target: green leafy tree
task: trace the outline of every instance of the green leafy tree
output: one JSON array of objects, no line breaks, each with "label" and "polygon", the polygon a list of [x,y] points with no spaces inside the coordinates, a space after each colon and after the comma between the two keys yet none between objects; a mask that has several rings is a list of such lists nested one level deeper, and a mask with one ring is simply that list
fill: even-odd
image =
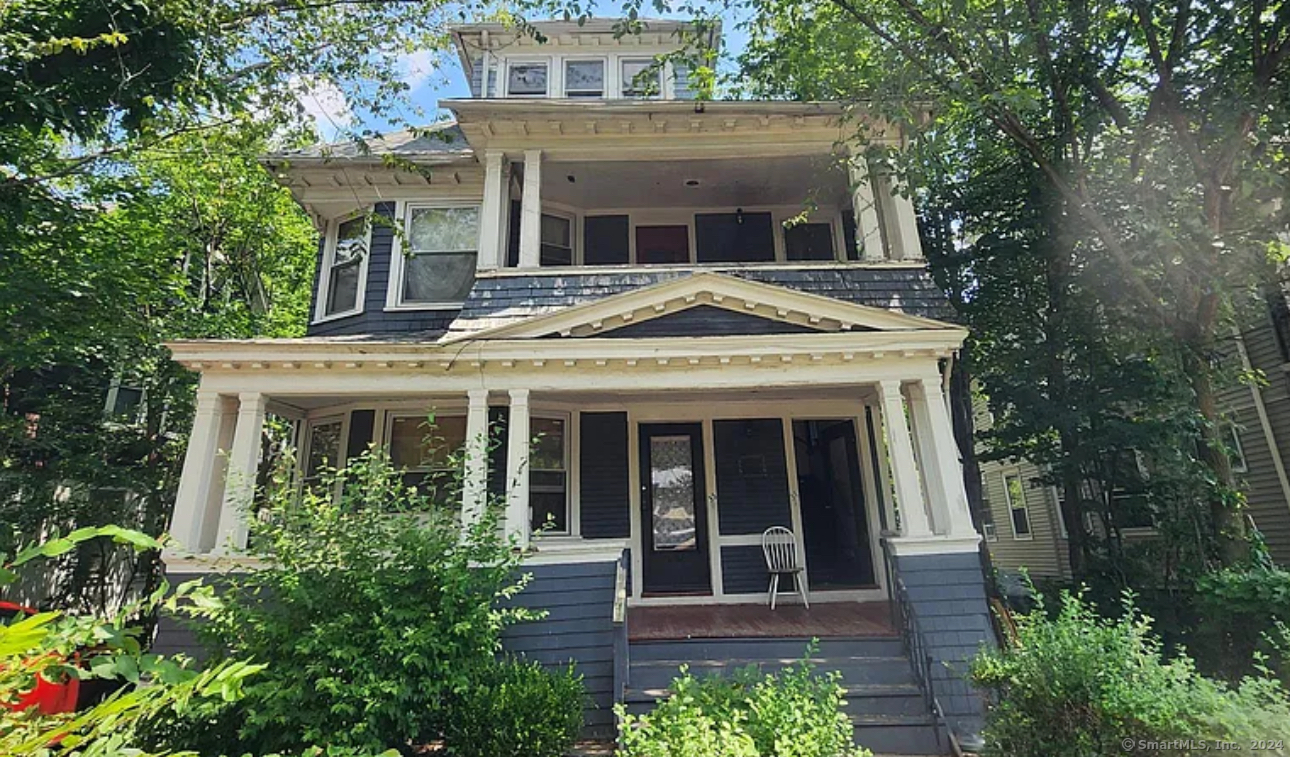
[{"label": "green leafy tree", "polygon": [[[1072,274],[1048,278],[1060,293],[1091,297],[1095,315],[1123,328],[1151,360],[1182,377],[1202,481],[1214,556],[1226,565],[1242,562],[1248,551],[1246,522],[1223,443],[1215,386],[1224,380],[1212,361],[1234,313],[1284,252],[1286,134],[1290,104],[1290,6],[1282,2],[1052,2],[943,4],[904,0],[863,3],[835,0],[799,4],[756,0],[746,4],[754,37],[743,60],[747,92],[780,97],[835,99],[869,107],[916,130],[920,137],[903,153],[878,156],[927,186],[976,180],[988,153],[1000,151],[1040,189],[1050,230],[1042,233],[1060,252],[1047,258]],[[975,207],[979,221],[1017,219],[1016,192]],[[996,400],[1011,407],[1013,398],[1000,394]]]}]

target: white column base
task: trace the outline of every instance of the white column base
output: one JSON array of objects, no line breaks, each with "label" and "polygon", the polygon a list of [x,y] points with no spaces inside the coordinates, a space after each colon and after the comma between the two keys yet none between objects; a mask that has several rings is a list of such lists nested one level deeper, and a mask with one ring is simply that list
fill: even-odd
[{"label": "white column base", "polygon": [[887,541],[893,555],[902,556],[973,553],[978,551],[982,539],[979,534],[968,536],[937,535],[914,537],[890,537]]}]

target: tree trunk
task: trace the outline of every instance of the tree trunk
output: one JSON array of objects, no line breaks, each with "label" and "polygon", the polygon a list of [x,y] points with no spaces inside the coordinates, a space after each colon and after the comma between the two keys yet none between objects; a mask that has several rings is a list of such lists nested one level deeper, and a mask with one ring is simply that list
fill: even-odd
[{"label": "tree trunk", "polygon": [[1197,409],[1203,420],[1199,435],[1197,452],[1201,462],[1213,473],[1214,485],[1208,493],[1210,516],[1220,562],[1224,566],[1238,565],[1247,561],[1250,553],[1246,523],[1235,484],[1230,460],[1224,450],[1221,429],[1221,416],[1208,362],[1202,349],[1192,342],[1184,347],[1183,365],[1193,392]]}]

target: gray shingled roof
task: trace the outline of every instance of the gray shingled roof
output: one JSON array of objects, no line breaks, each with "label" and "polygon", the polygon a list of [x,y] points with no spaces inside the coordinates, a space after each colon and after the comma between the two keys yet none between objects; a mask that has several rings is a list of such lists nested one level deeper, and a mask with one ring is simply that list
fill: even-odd
[{"label": "gray shingled roof", "polygon": [[[448,329],[453,334],[471,333],[506,324],[691,274],[689,270],[661,270],[646,272],[594,272],[547,275],[512,275],[480,278],[470,292],[461,312]],[[955,316],[947,300],[924,268],[840,268],[780,269],[757,268],[724,270],[730,275],[868,306],[891,309],[909,314],[949,321]]]},{"label": "gray shingled roof", "polygon": [[416,129],[407,129],[364,139],[361,145],[352,140],[328,144],[314,145],[306,148],[268,155],[268,160],[283,159],[349,159],[390,155],[405,158],[467,156],[473,154],[464,134],[456,122],[446,122]]}]

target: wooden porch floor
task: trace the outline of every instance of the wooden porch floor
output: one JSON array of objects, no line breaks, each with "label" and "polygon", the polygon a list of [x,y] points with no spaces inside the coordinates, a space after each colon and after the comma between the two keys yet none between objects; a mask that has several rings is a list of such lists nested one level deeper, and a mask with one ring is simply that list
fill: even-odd
[{"label": "wooden porch floor", "polygon": [[773,611],[763,604],[703,605],[633,607],[628,610],[628,634],[632,641],[670,640],[696,638],[739,638],[893,636],[897,633],[892,624],[890,605],[886,602],[834,602],[813,604],[809,610],[799,605],[780,606]]}]

